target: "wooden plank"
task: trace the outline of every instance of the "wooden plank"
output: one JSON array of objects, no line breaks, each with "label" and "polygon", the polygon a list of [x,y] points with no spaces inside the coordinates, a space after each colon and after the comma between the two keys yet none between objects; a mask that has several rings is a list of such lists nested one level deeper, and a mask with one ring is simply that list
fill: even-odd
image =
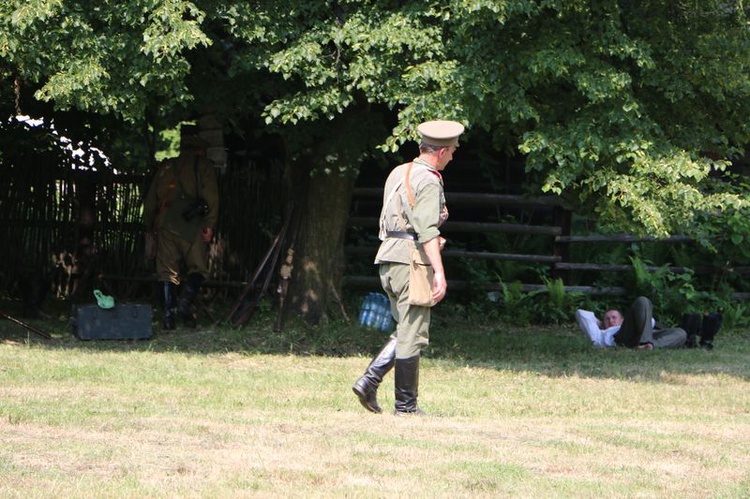
[{"label": "wooden plank", "polygon": [[[485,252],[475,252],[459,250],[444,250],[442,254],[444,258],[464,258],[484,260],[518,261],[551,264],[561,261],[559,257],[548,255],[508,254]],[[347,254],[358,255],[370,255],[374,257],[377,252],[377,247],[373,246],[348,246],[344,248]]]},{"label": "wooden plank", "polygon": [[[97,278],[103,281],[138,282],[145,283],[153,282],[154,283],[158,282],[158,278],[156,275],[140,276],[128,276],[109,274],[107,275],[99,275]],[[212,287],[243,288],[247,285],[247,281],[225,281],[221,280],[207,279],[200,285],[203,287]]]},{"label": "wooden plank", "polygon": [[[627,294],[627,290],[623,287],[613,286],[606,287],[586,286],[564,286],[565,292],[577,292],[595,295],[608,295],[610,296],[615,295],[619,296]],[[527,292],[536,291],[545,291],[548,287],[543,284],[524,284],[522,287],[523,291]]]},{"label": "wooden plank", "polygon": [[516,254],[493,253],[487,252],[475,252],[455,250],[444,250],[442,253],[444,257],[448,258],[452,257],[482,260],[519,261],[551,264],[561,261],[559,257],[551,255],[538,255]]},{"label": "wooden plank", "polygon": [[621,234],[619,235],[598,235],[576,236],[565,236],[561,235],[555,238],[555,242],[564,243],[595,242],[662,242],[666,243],[683,242],[688,242],[694,240],[688,236],[678,235],[666,238],[643,237]]},{"label": "wooden plank", "polygon": [[562,231],[561,227],[549,226],[534,226],[523,224],[489,223],[477,222],[452,222],[448,221],[441,227],[446,233],[455,232],[496,232],[505,233],[528,234],[558,236]]},{"label": "wooden plank", "polygon": [[[448,221],[440,228],[447,233],[454,232],[490,232],[543,235],[558,236],[562,231],[560,227],[548,226],[535,226],[524,224],[491,223],[479,222],[454,222]],[[349,217],[348,225],[365,228],[377,228],[379,225],[379,219],[375,217]]]},{"label": "wooden plank", "polygon": [[[633,270],[632,264],[605,264],[583,263],[560,262],[555,264],[555,269],[569,270],[592,271],[597,271],[606,272],[610,271],[619,272],[628,272]],[[691,270],[696,274],[702,275],[724,273],[743,275],[750,273],[750,267],[735,267],[713,266],[697,266],[691,269],[679,266],[668,266],[667,268],[670,272],[677,273],[685,273]],[[664,268],[663,266],[646,266],[647,271],[654,272]]]},{"label": "wooden plank", "polygon": [[[448,280],[448,286],[449,292],[454,291],[464,291],[477,286],[484,291],[502,291],[503,287],[501,283],[483,283],[479,284],[461,280]],[[623,295],[627,292],[625,288],[619,287],[572,286],[565,286],[566,292],[579,292],[597,295]],[[343,286],[347,287],[376,289],[380,289],[380,283],[379,276],[345,276]],[[544,291],[547,289],[546,285],[542,284],[522,284],[521,288],[523,292]]]},{"label": "wooden plank", "polygon": [[[461,193],[449,191],[445,193],[447,203],[455,203],[463,205],[484,206],[510,205],[531,206],[563,206],[563,201],[557,196],[528,196],[485,193]],[[378,187],[374,188],[355,188],[353,194],[354,198],[359,197],[382,198],[383,194],[383,188]]]},{"label": "wooden plank", "polygon": [[[606,287],[588,286],[564,286],[565,292],[577,292],[599,296],[624,296],[629,293],[626,288],[617,286]],[[345,276],[343,283],[343,287],[355,288],[380,289],[380,279],[376,276]],[[466,281],[458,280],[448,280],[449,295],[452,291],[464,291],[477,286],[477,284]],[[545,291],[548,287],[543,284],[522,284],[521,288],[523,292]],[[479,285],[484,291],[502,291],[502,284],[498,283],[484,283]],[[750,300],[750,293],[734,292],[731,297],[738,300]]]},{"label": "wooden plank", "polygon": [[467,193],[445,192],[446,200],[449,204],[453,203],[472,206],[495,206],[499,205],[522,206],[548,206],[553,207],[558,206],[562,206],[563,202],[558,196],[537,196],[531,197],[527,196],[480,193]]},{"label": "wooden plank", "polygon": [[[555,269],[568,270],[595,271],[604,271],[625,272],[633,270],[633,266],[629,264],[603,264],[581,263],[560,262],[555,264]],[[684,273],[689,271],[683,267],[669,266],[671,267],[667,267],[671,272],[678,273]],[[647,270],[654,272],[664,267],[659,266],[646,266]]]}]

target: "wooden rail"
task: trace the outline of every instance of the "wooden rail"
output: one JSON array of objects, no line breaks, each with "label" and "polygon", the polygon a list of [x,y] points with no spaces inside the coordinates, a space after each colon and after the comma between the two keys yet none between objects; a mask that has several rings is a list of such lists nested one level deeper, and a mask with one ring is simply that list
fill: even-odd
[{"label": "wooden rail", "polygon": [[[448,279],[448,288],[452,291],[465,291],[469,289],[476,289],[476,285],[483,291],[489,292],[494,291],[502,291],[504,286],[500,283],[474,283],[462,280],[454,280]],[[578,292],[596,295],[622,295],[626,294],[626,289],[622,287],[570,286],[565,286],[566,292]],[[346,276],[344,279],[344,285],[348,287],[363,288],[372,289],[380,287],[380,279],[376,276]],[[521,284],[521,290],[525,292],[543,291],[548,288],[542,284]]]},{"label": "wooden rail", "polygon": [[[442,228],[446,233],[457,232],[497,232],[506,233],[547,235],[556,236],[561,234],[562,230],[560,227],[548,226],[537,226],[521,224],[499,223],[471,222],[465,222],[447,221]],[[376,228],[380,225],[377,217],[350,217],[348,224],[354,226],[365,228]]]},{"label": "wooden rail", "polygon": [[[563,201],[558,196],[526,196],[488,193],[468,193],[446,192],[446,201],[449,203],[458,203],[465,206],[495,206],[499,205],[522,206],[563,206]],[[383,188],[373,188],[362,187],[355,188],[353,194],[355,198],[374,198],[381,199],[383,195]]]},{"label": "wooden rail", "polygon": [[[642,242],[672,244],[692,242],[690,236],[680,235],[664,238],[645,237],[625,234],[599,235],[571,235],[571,211],[560,198],[553,196],[539,196],[535,197],[484,193],[462,193],[448,192],[445,197],[450,206],[464,209],[468,207],[489,208],[503,206],[517,209],[543,207],[548,215],[554,220],[554,224],[523,224],[449,219],[441,229],[444,234],[496,233],[547,236],[551,238],[552,254],[509,254],[479,251],[466,251],[446,249],[443,253],[444,259],[461,258],[479,260],[524,262],[549,266],[551,276],[566,279],[570,272],[582,272],[600,273],[605,272],[624,273],[633,272],[633,264],[575,262],[571,261],[571,245],[583,243],[591,244],[610,243],[638,243]],[[690,269],[666,264],[665,266],[650,265],[645,268],[652,273],[664,268],[674,273],[693,272],[697,274],[732,273],[739,275],[750,274],[750,267],[704,265]],[[588,286],[565,286],[566,291],[588,293],[596,295],[625,295],[625,288],[617,286],[602,287]],[[380,204],[382,196],[382,188],[357,188],[354,192],[355,200],[370,200],[369,207]],[[378,216],[354,216],[350,217],[349,226],[367,229],[378,229]],[[346,254],[375,257],[378,242],[373,240],[368,246],[346,246]],[[360,276],[345,276],[346,286],[380,286],[377,277]],[[451,289],[463,290],[474,284],[460,280],[450,282]],[[526,291],[546,289],[544,284],[525,283],[521,287]],[[498,283],[481,284],[488,291],[502,290],[502,284]],[[750,298],[750,293],[734,293],[739,299]]]},{"label": "wooden rail", "polygon": [[[446,250],[442,253],[445,258],[466,258],[480,260],[492,260],[513,261],[552,264],[560,261],[559,257],[552,255],[507,254],[484,252],[453,250]],[[377,246],[369,246],[365,247],[346,247],[345,250],[347,254],[367,256],[375,256],[377,252]]]},{"label": "wooden rail", "polygon": [[597,242],[620,242],[624,243],[633,242],[661,242],[665,243],[686,242],[694,240],[688,236],[684,236],[680,235],[664,238],[641,237],[640,236],[622,235],[593,235],[583,236],[559,235],[554,241],[562,243]]}]

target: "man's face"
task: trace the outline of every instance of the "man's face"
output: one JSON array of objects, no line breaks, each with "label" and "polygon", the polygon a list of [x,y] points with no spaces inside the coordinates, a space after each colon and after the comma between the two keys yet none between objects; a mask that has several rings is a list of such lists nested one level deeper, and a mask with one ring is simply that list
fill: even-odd
[{"label": "man's face", "polygon": [[456,146],[451,146],[447,147],[444,147],[439,150],[438,159],[438,163],[436,167],[437,170],[442,171],[453,158],[453,155],[456,149]]},{"label": "man's face", "polygon": [[619,326],[623,323],[623,318],[620,312],[616,310],[609,310],[604,314],[603,323],[605,329],[615,326]]}]

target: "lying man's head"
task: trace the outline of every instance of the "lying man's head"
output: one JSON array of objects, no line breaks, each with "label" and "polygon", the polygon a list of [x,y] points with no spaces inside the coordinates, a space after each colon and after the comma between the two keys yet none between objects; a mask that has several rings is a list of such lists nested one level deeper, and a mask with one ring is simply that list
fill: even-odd
[{"label": "lying man's head", "polygon": [[620,311],[613,309],[605,312],[603,319],[603,324],[605,329],[615,326],[620,326],[623,322],[624,318]]}]

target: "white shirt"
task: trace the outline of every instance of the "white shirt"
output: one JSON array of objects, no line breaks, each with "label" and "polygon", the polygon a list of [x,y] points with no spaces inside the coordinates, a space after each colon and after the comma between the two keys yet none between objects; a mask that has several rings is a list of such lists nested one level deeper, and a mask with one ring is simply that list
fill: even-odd
[{"label": "white shirt", "polygon": [[614,335],[620,330],[620,326],[615,326],[605,329],[600,329],[598,320],[593,312],[580,309],[576,310],[576,321],[583,332],[588,335],[594,345],[600,347],[612,347],[616,346],[614,339]]},{"label": "white shirt", "polygon": [[[588,335],[594,345],[600,347],[612,347],[617,346],[613,338],[619,331],[621,326],[612,326],[606,329],[600,329],[598,320],[593,312],[580,309],[576,310],[576,321],[583,332]],[[656,321],[652,318],[652,327],[655,326]]]}]

